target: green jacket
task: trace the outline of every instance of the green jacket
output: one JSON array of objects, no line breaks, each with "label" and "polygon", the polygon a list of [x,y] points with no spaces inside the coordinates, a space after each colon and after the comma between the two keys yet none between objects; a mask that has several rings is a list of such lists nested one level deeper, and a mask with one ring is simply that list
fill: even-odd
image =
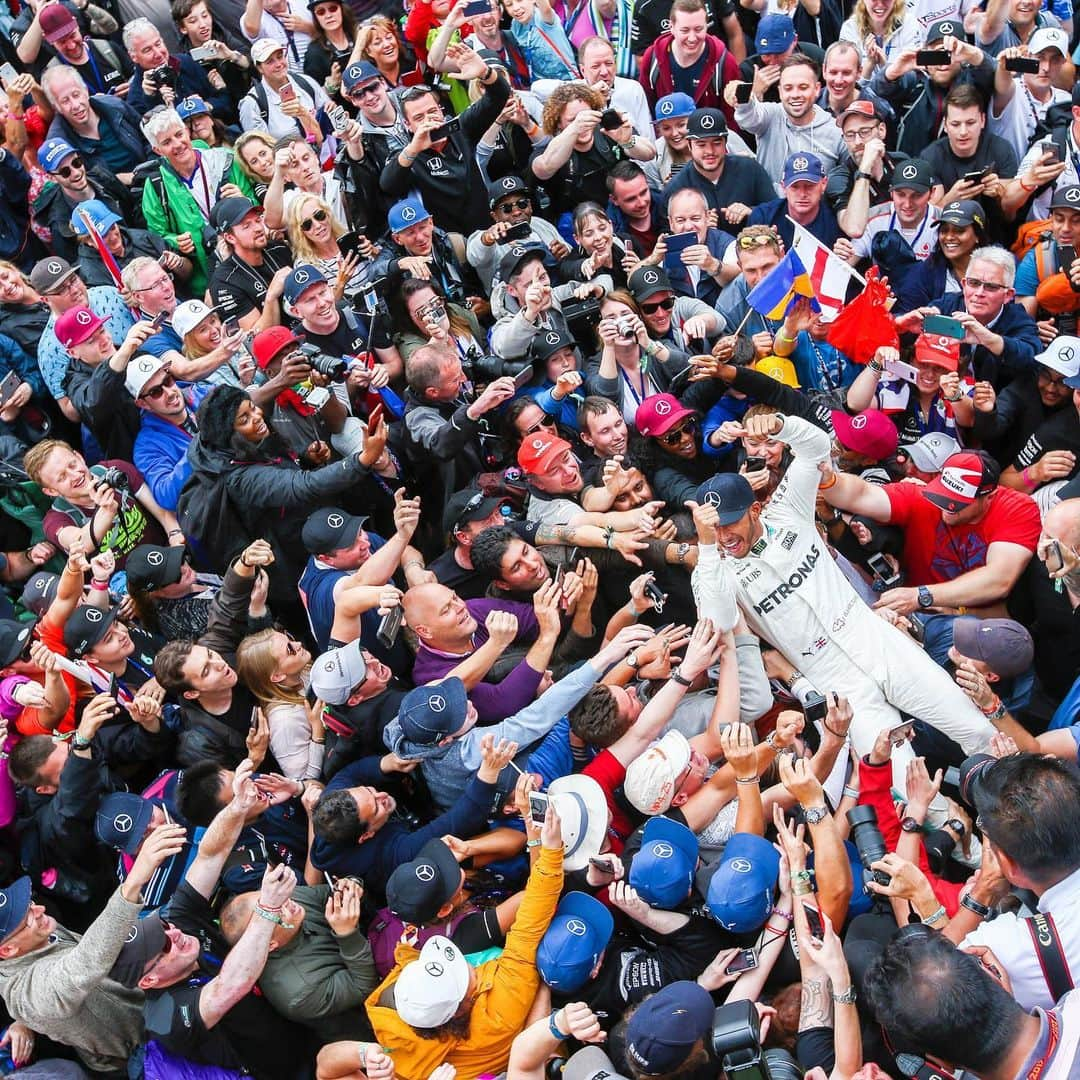
[{"label": "green jacket", "polygon": [[[143,192],[142,209],[149,231],[159,234],[172,249],[179,251],[177,237],[186,232],[191,234],[195,247],[192,257],[196,265],[190,283],[191,294],[200,298],[207,288],[210,271],[210,255],[203,240],[203,231],[206,225],[199,206],[187,186],[172,167],[162,158],[159,179],[153,176],[147,179]],[[201,152],[211,196],[211,207],[217,200],[222,183],[232,183],[256,203],[253,187],[229,148],[211,148],[202,140],[194,140],[192,145]],[[163,190],[164,206],[161,196]]]}]

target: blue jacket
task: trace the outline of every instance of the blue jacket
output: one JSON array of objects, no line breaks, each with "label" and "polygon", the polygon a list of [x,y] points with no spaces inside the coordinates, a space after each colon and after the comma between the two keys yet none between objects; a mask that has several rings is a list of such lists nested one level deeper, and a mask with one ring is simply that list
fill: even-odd
[{"label": "blue jacket", "polygon": [[[140,429],[135,439],[133,460],[149,485],[154,498],[163,509],[175,512],[182,487],[192,471],[186,453],[193,438],[184,429],[146,410],[142,410]],[[187,386],[183,391],[192,414],[212,388],[212,384],[199,383]]]},{"label": "blue jacket", "polygon": [[0,165],[0,236],[0,258],[19,262],[28,240],[30,226],[29,219],[29,208],[27,200],[31,182],[30,176],[17,157],[11,150],[5,150]]},{"label": "blue jacket", "polygon": [[[719,282],[703,270],[701,270],[696,293],[692,284],[688,270],[681,264],[677,267],[666,267],[673,290],[677,296],[694,297],[711,306],[715,306],[722,288]],[[721,229],[708,228],[705,243],[711,255],[722,261],[728,246],[735,239]]]},{"label": "blue jacket", "polygon": [[[109,132],[118,138],[129,155],[131,169],[150,158],[152,153],[140,130],[140,115],[127,101],[108,95],[93,95],[90,99],[90,106],[100,118],[108,117],[110,124]],[[99,163],[109,168],[108,164],[100,154],[98,146],[82,137],[57,113],[49,129],[48,138],[63,138],[89,161]],[[137,86],[133,80],[132,91]]]},{"label": "blue jacket", "polygon": [[724,394],[706,413],[702,422],[702,450],[705,455],[711,457],[725,457],[736,444],[731,443],[716,447],[709,442],[709,437],[727,421],[740,421],[752,402],[747,398]]},{"label": "blue jacket", "polygon": [[12,371],[18,373],[20,377],[31,385],[34,398],[48,400],[48,391],[36,362],[15,340],[0,332],[0,378]]},{"label": "blue jacket", "polygon": [[[991,382],[997,390],[1014,377],[1035,367],[1035,356],[1043,351],[1035,321],[1017,301],[1010,301],[1003,308],[992,329],[1004,338],[1004,347],[1001,357],[995,356],[982,346],[961,345],[961,356],[970,355],[972,369],[977,379]],[[964,309],[963,293],[947,293],[931,302],[945,316]]]},{"label": "blue jacket", "polygon": [[[185,53],[175,56],[170,56],[170,65],[177,74],[176,98],[178,102],[187,96],[198,95],[212,105],[214,116],[228,123],[237,120],[237,105],[226,90],[217,91],[210,82],[202,66]],[[142,115],[161,103],[160,98],[149,98],[144,94],[142,84],[143,70],[136,68],[127,97],[128,104]]]},{"label": "blue jacket", "polygon": [[[794,227],[788,216],[788,205],[786,197],[772,200],[754,207],[746,221],[746,226],[765,224],[773,226],[782,238],[786,249],[790,249],[794,243]],[[817,216],[811,224],[803,227],[814,237],[831,249],[836,240],[843,235],[832,210],[823,198]]]},{"label": "blue jacket", "polygon": [[549,379],[545,379],[542,384],[524,387],[522,394],[533,399],[540,408],[549,416],[553,417],[559,425],[574,431],[578,430],[577,411],[585,396],[579,391],[571,394],[558,401],[552,396],[552,390],[555,384]]}]

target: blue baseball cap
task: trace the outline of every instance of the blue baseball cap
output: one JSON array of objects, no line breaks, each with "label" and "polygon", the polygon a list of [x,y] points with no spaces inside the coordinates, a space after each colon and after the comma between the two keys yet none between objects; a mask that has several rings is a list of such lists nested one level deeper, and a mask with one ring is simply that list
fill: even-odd
[{"label": "blue baseball cap", "polygon": [[702,505],[715,506],[719,512],[719,525],[730,525],[740,520],[756,500],[753,489],[744,476],[734,473],[721,473],[712,477],[697,488],[694,501]]},{"label": "blue baseball cap", "polygon": [[696,103],[688,94],[676,92],[661,97],[656,103],[654,111],[654,122],[658,124],[662,121],[691,115],[697,108]]},{"label": "blue baseball cap", "polygon": [[30,907],[32,887],[30,876],[23,875],[5,889],[0,889],[0,941],[4,940],[20,928]]},{"label": "blue baseball cap", "polygon": [[381,78],[379,71],[370,61],[358,61],[349,65],[342,74],[342,84],[345,91],[350,92],[358,86],[369,82],[374,79]]},{"label": "blue baseball cap", "polygon": [[707,890],[707,907],[712,915],[725,929],[734,933],[744,933],[759,929],[765,922],[772,909],[773,896],[779,873],[780,856],[774,847],[761,836],[748,833],[735,833],[724,848],[723,858],[712,877]]},{"label": "blue baseball cap", "polygon": [[294,269],[287,278],[283,291],[283,297],[290,304],[294,304],[306,290],[317,284],[327,282],[325,275],[314,266],[304,265]]},{"label": "blue baseball cap", "polygon": [[39,163],[46,173],[53,174],[64,159],[69,156],[77,153],[76,149],[63,138],[49,138],[39,148],[37,155]]},{"label": "blue baseball cap", "polygon": [[775,13],[766,15],[760,19],[755,35],[755,44],[760,55],[778,54],[787,50],[796,40],[796,31],[792,18],[786,14]]},{"label": "blue baseball cap", "polygon": [[642,845],[632,862],[628,882],[648,904],[654,907],[671,910],[687,898],[693,883],[698,857],[698,840],[692,831],[684,825],[666,817],[654,817],[645,824],[642,835]]},{"label": "blue baseball cap", "polygon": [[209,115],[213,112],[211,105],[198,95],[189,95],[176,104],[176,111],[182,120],[186,121],[193,117],[201,115]]},{"label": "blue baseball cap", "polygon": [[100,842],[111,848],[117,849],[129,855],[135,855],[145,835],[153,816],[153,803],[137,794],[126,792],[116,792],[108,795],[101,801],[95,820],[95,834]]},{"label": "blue baseball cap", "polygon": [[467,719],[468,700],[463,681],[457,677],[450,677],[441,682],[416,688],[404,697],[399,708],[398,720],[407,739],[419,744],[432,744],[461,728]]},{"label": "blue baseball cap", "polygon": [[806,152],[798,152],[789,156],[785,163],[783,173],[783,184],[787,186],[798,181],[806,181],[817,182],[825,178],[825,170],[819,157],[812,153]]},{"label": "blue baseball cap", "polygon": [[89,217],[91,224],[98,234],[102,236],[115,224],[122,223],[123,219],[104,203],[96,198],[78,204],[73,208],[71,216],[71,225],[76,236],[88,236],[89,232],[83,219],[84,214]]},{"label": "blue baseball cap", "polygon": [[612,914],[599,900],[583,892],[571,891],[563,897],[539,945],[536,956],[536,967],[545,983],[552,988],[565,993],[575,992],[585,984],[612,936],[614,925]]},{"label": "blue baseball cap", "polygon": [[416,224],[429,218],[430,214],[418,198],[407,198],[397,203],[390,208],[388,215],[388,224],[391,233],[400,232]]},{"label": "blue baseball cap", "polygon": [[681,980],[663,987],[639,1006],[627,1024],[625,1050],[627,1058],[645,1074],[662,1074],[675,1071],[685,1062],[695,1044],[710,1033],[715,1009],[710,993],[696,982]]}]

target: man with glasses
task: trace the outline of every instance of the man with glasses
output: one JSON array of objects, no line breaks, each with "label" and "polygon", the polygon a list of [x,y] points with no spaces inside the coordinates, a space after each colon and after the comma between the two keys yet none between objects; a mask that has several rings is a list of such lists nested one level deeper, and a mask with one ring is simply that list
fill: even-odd
[{"label": "man with glasses", "polygon": [[104,319],[112,342],[116,345],[122,343],[135,321],[118,290],[112,285],[87,288],[74,267],[59,257],[51,256],[39,261],[30,272],[30,284],[49,308],[50,318],[38,342],[37,361],[47,388],[57,402],[65,417],[78,424],[80,416],[68,397],[64,382],[70,361],[66,346],[60,344],[55,331],[56,320],[73,306],[88,307],[94,315]]},{"label": "man with glasses", "polygon": [[467,488],[453,494],[447,499],[442,518],[443,532],[449,538],[447,548],[429,564],[429,568],[438,582],[448,587],[465,600],[478,599],[486,594],[487,581],[472,565],[471,546],[476,537],[486,529],[508,524],[525,539],[532,530],[525,523],[512,521],[507,516],[509,508],[505,501],[495,497],[485,496],[483,492]]},{"label": "man with glasses", "polygon": [[172,327],[171,318],[178,305],[176,291],[172,278],[157,260],[146,256],[133,259],[124,269],[122,279],[126,293],[133,299],[140,321],[155,324],[155,330],[143,345],[143,351],[166,360],[179,363],[178,374],[187,375],[190,362],[184,357],[182,340]]},{"label": "man with glasses", "polygon": [[[476,159],[474,148],[499,115],[510,96],[510,86],[498,68],[489,66],[476,52],[459,43],[447,48],[447,56],[457,66],[457,77],[464,80],[479,79],[483,95],[456,119],[458,130],[445,135],[437,131],[446,121],[446,116],[433,91],[424,85],[411,87],[400,95],[401,114],[411,137],[408,145],[388,158],[380,178],[381,190],[400,199],[415,189],[429,210],[447,230],[467,235],[476,229],[483,228],[489,219],[485,180]],[[441,136],[432,141],[432,132]]]},{"label": "man with glasses", "polygon": [[740,272],[723,290],[716,308],[731,330],[741,325],[753,344],[757,359],[772,354],[775,334],[781,324],[748,307],[746,300],[748,293],[778,265],[783,254],[783,243],[774,228],[765,224],[745,227],[736,237],[735,252]]}]

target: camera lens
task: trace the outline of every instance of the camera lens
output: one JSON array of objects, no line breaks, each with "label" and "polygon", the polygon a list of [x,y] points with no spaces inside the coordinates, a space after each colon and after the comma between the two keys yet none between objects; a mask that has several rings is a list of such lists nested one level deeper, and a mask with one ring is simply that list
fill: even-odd
[{"label": "camera lens", "polygon": [[[851,831],[851,837],[856,846],[862,866],[869,872],[873,863],[878,861],[884,857],[887,849],[879,827],[875,808],[871,806],[858,806],[846,812]],[[873,874],[874,880],[881,884],[887,884],[890,879],[888,875],[876,870]]]}]

